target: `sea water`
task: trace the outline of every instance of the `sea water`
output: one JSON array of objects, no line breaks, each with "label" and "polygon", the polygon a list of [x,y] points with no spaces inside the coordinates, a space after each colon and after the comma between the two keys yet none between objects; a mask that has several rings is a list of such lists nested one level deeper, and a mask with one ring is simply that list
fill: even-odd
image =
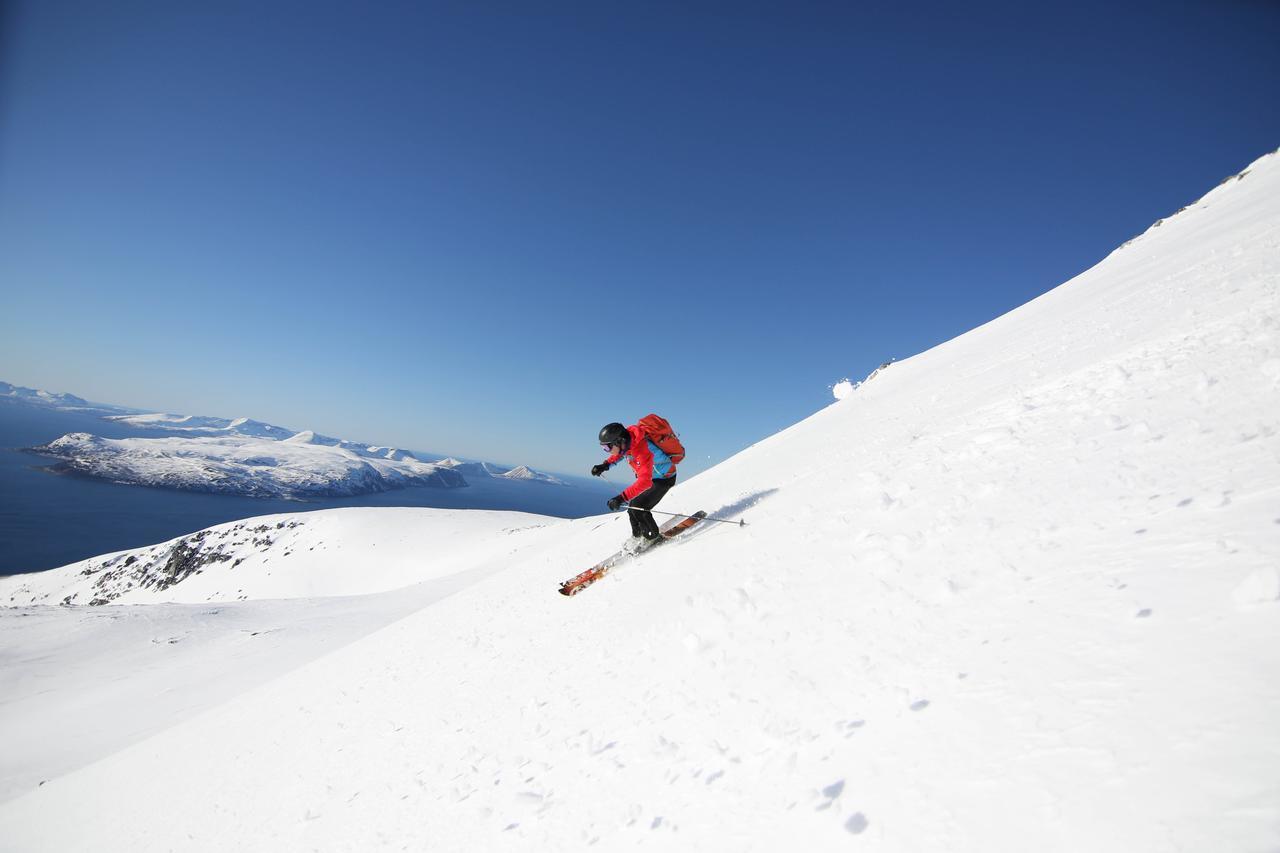
[{"label": "sea water", "polygon": [[350,506],[404,506],[514,510],[564,517],[579,517],[607,512],[604,502],[616,487],[585,482],[568,486],[468,477],[469,487],[452,489],[417,487],[359,496],[302,501],[253,498],[120,484],[79,475],[50,473],[59,460],[24,452],[23,448],[44,444],[70,432],[85,432],[109,438],[160,435],[107,421],[93,414],[53,410],[0,399],[0,576],[51,568],[96,555],[153,544],[212,525],[260,515]]}]

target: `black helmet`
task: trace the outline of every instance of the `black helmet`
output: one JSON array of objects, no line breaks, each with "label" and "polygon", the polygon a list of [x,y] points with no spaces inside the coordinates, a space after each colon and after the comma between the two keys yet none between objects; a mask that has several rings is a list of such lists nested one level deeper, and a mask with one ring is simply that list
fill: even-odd
[{"label": "black helmet", "polygon": [[620,423],[614,422],[606,425],[599,431],[599,441],[602,446],[619,446],[622,450],[626,450],[630,442],[630,436],[624,425]]}]

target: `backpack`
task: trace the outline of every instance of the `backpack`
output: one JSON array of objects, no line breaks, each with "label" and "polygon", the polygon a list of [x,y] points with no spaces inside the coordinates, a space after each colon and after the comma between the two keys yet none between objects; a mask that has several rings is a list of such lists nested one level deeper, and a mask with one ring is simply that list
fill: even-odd
[{"label": "backpack", "polygon": [[667,420],[656,414],[652,413],[640,419],[638,424],[648,439],[665,452],[674,464],[681,462],[685,456],[685,449]]}]

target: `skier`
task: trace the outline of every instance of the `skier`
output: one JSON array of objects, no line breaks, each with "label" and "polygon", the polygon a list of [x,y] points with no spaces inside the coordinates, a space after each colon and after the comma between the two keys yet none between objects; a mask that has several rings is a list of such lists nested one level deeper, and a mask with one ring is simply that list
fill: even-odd
[{"label": "skier", "polygon": [[650,511],[676,483],[675,464],[667,453],[650,440],[639,424],[626,427],[614,421],[600,429],[599,439],[602,449],[610,454],[605,461],[592,467],[591,475],[599,476],[626,457],[636,476],[636,480],[621,493],[608,501],[609,510],[615,511],[627,502],[632,535],[623,547],[623,551],[629,554],[640,553],[659,539],[659,527]]}]

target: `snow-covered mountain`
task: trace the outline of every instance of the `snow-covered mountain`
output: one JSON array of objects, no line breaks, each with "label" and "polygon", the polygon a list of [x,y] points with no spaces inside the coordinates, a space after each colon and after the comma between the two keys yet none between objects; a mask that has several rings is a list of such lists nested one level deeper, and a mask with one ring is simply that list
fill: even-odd
[{"label": "snow-covered mountain", "polygon": [[567,485],[563,480],[547,473],[537,471],[527,466],[520,466],[509,469],[487,462],[466,462],[450,457],[434,463],[441,466],[449,468],[471,478],[500,478],[510,480],[558,485]]},{"label": "snow-covered mountain", "polygon": [[160,430],[204,436],[239,435],[284,440],[294,435],[296,431],[244,417],[232,419],[202,416],[193,416],[164,413],[142,413],[138,414],[109,416],[105,420],[143,429]]},{"label": "snow-covered mountain", "polygon": [[[518,481],[566,485],[561,479],[523,466],[508,470],[485,462],[465,463],[451,458],[438,462],[424,462],[409,451],[394,447],[366,444],[320,434],[312,430],[294,430],[243,417],[234,419],[114,409],[128,414],[105,414],[102,419],[141,430],[174,434],[160,438],[109,439],[88,433],[71,433],[29,450],[64,460],[54,469],[123,483],[248,496],[296,498],[350,496],[413,486],[466,487],[466,476],[499,477]],[[0,393],[8,389],[10,398],[66,409],[87,406],[82,399],[0,383]]]},{"label": "snow-covered mountain", "polygon": [[204,416],[191,416],[162,413],[138,414],[106,417],[105,420],[142,429],[167,431],[193,436],[240,436],[264,438],[296,444],[336,447],[363,456],[396,460],[417,460],[412,453],[397,448],[370,445],[320,434],[310,430],[298,431],[243,417],[234,419]]},{"label": "snow-covered mountain", "polygon": [[297,440],[298,435],[282,441],[246,436],[188,438],[180,437],[108,439],[84,433],[71,433],[32,451],[64,460],[56,469],[92,476],[116,482],[257,497],[302,498],[320,496],[347,496],[414,486],[453,488],[465,486],[466,480],[455,471],[391,451],[389,457],[354,452],[341,446]]},{"label": "snow-covered mountain", "polygon": [[66,393],[58,393],[16,385],[6,382],[0,381],[0,399],[48,408],[69,411],[106,412],[131,412],[132,410],[119,407],[93,403],[74,395]]},{"label": "snow-covered mountain", "polygon": [[368,445],[358,442],[322,435],[310,430],[304,430],[292,434],[283,440],[289,443],[339,448],[365,457],[403,461],[418,461],[416,456],[407,451],[392,447]]},{"label": "snow-covered mountain", "polygon": [[551,475],[533,470],[527,466],[519,466],[501,475],[508,479],[544,483],[555,485],[565,485],[564,481]]},{"label": "snow-covered mountain", "polygon": [[13,385],[7,382],[0,382],[0,397],[6,397],[33,404],[55,407],[85,408],[90,405],[87,401],[79,397],[65,393],[54,393],[42,390]]},{"label": "snow-covered mountain", "polygon": [[181,415],[166,413],[145,413],[140,414],[109,416],[105,420],[142,429],[163,431],[196,436],[243,436],[263,438],[300,444],[339,447],[359,455],[400,460],[417,458],[408,452],[394,448],[369,445],[319,434],[311,430],[297,431],[244,417],[231,419],[217,417]]},{"label": "snow-covered mountain", "polygon": [[452,469],[469,477],[479,477],[502,478],[519,481],[543,483],[554,485],[567,485],[564,481],[549,474],[537,471],[527,466],[519,466],[515,468],[507,469],[489,462],[465,462],[449,457],[434,464]]},{"label": "snow-covered mountain", "polygon": [[[276,516],[276,542],[254,564],[259,575],[287,564],[290,585],[318,572],[347,578],[344,593],[422,578],[406,588],[341,599],[318,589],[270,589],[271,601],[0,609],[0,749],[9,799],[0,804],[0,837],[12,850],[583,849],[882,851],[1264,851],[1280,849],[1280,321],[1280,157],[1271,154],[1052,292],[941,346],[899,362],[820,412],[674,488],[660,508],[748,521],[745,527],[710,522],[626,565],[575,599],[556,595],[556,584],[614,550],[627,531],[623,514],[457,536],[456,560],[438,571],[431,558],[436,528],[405,526],[392,549],[359,518],[340,536]],[[188,583],[206,599],[250,578],[232,558],[166,587],[134,587],[129,600],[172,601]],[[65,590],[89,565],[0,581],[0,601]],[[247,527],[216,540],[247,554]],[[321,547],[359,541],[337,561]],[[127,556],[83,578],[129,568]]]},{"label": "snow-covered mountain", "polygon": [[488,462],[464,462],[452,457],[448,457],[435,463],[443,467],[447,467],[469,477],[479,478],[500,477],[505,473],[505,469]]}]

